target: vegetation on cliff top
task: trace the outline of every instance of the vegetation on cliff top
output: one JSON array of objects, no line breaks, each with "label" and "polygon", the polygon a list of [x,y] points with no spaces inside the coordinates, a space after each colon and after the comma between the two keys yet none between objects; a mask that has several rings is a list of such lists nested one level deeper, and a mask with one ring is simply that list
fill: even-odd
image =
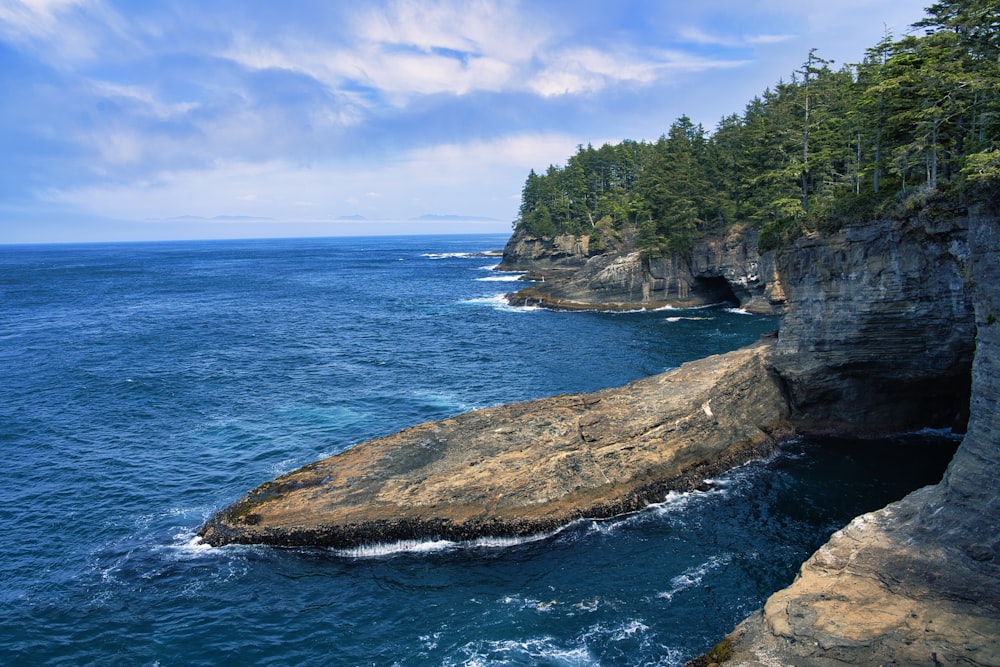
[{"label": "vegetation on cliff top", "polygon": [[924,32],[895,40],[889,35],[867,51],[862,62],[835,69],[812,50],[800,68],[746,105],[745,112],[724,117],[712,134],[683,115],[654,143],[627,140],[615,145],[580,147],[564,166],[551,166],[541,175],[532,170],[525,183],[515,230],[535,236],[590,235],[592,249],[600,251],[624,228],[638,229],[638,246],[661,252],[686,251],[701,231],[739,223],[760,229],[762,247],[775,247],[809,230],[834,227],[866,219],[903,216],[932,197],[962,205],[975,188],[997,189],[1000,184],[1000,6],[993,0],[944,0],[927,8],[927,17],[913,27]]}]

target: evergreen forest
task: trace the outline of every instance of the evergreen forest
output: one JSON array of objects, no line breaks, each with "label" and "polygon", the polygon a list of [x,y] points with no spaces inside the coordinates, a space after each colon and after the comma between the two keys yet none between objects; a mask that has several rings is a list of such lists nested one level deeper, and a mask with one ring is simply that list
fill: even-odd
[{"label": "evergreen forest", "polygon": [[580,146],[564,166],[551,166],[542,174],[531,171],[524,185],[515,230],[531,236],[590,235],[591,252],[600,252],[620,238],[621,229],[635,230],[637,246],[655,253],[684,252],[705,231],[740,223],[760,230],[762,249],[779,247],[806,232],[832,228],[869,219],[903,217],[933,201],[945,207],[963,207],[971,197],[995,196],[1000,185],[1000,4],[995,0],[946,0],[927,7],[926,16],[902,39],[888,35],[866,51],[860,63],[835,67],[813,49],[791,75],[749,102],[742,112],[723,117],[712,133],[683,115],[655,142],[626,140],[616,145]]}]

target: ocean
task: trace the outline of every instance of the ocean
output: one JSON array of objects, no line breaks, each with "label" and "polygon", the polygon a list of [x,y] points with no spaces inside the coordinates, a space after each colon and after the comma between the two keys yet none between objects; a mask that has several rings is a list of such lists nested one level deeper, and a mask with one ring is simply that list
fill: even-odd
[{"label": "ocean", "polygon": [[720,476],[710,491],[669,495],[645,511],[604,521],[581,521],[534,540],[382,545],[352,552],[236,546],[213,549],[197,542],[200,523],[251,488],[284,472],[406,426],[500,403],[613,386],[749,343],[777,326],[777,319],[746,314],[726,304],[697,310],[563,313],[507,306],[501,295],[518,287],[517,275],[494,271],[498,260],[478,254],[503,247],[503,235],[475,235],[18,246],[0,246],[0,447],[7,476],[0,488],[0,521],[6,541],[0,556],[0,664],[22,665],[677,665],[702,653],[793,578],[802,561],[849,520],[939,479],[958,442],[948,434],[924,432],[877,440],[795,439],[775,455]]}]

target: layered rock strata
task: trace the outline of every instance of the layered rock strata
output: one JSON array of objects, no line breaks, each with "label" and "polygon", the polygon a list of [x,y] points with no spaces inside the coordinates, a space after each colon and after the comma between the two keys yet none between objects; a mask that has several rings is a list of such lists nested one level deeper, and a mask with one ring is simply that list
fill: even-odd
[{"label": "layered rock strata", "polygon": [[851,226],[830,235],[805,237],[776,257],[775,290],[786,296],[774,366],[784,383],[795,421],[800,428],[864,431],[876,431],[931,426],[949,427],[966,421],[975,330],[973,310],[968,287],[969,242],[966,219],[936,220],[923,216],[904,222],[876,222]]},{"label": "layered rock strata", "polygon": [[628,310],[668,306],[691,307],[730,301],[754,312],[770,313],[782,297],[768,291],[767,286],[775,271],[772,255],[761,255],[757,249],[757,232],[749,229],[733,228],[701,237],[687,253],[664,256],[651,256],[635,247],[634,233],[622,232],[617,240],[617,251],[591,255],[587,237],[556,237],[552,239],[528,237],[516,232],[504,249],[500,270],[528,272],[528,277],[539,282],[507,297],[513,305],[534,305],[563,310],[582,310],[596,308],[611,310]]},{"label": "layered rock strata", "polygon": [[972,215],[969,230],[970,260],[966,267],[973,286],[977,346],[972,373],[971,415],[966,435],[941,483],[918,491],[879,511],[859,517],[838,533],[804,564],[794,584],[772,596],[761,611],[748,618],[728,637],[716,656],[728,655],[727,665],[826,667],[844,665],[1000,665],[1000,485],[1000,321],[1000,226],[995,218]]},{"label": "layered rock strata", "polygon": [[774,340],[686,364],[669,372],[596,393],[560,396],[475,411],[442,421],[425,423],[358,446],[265,483],[211,519],[199,533],[208,544],[247,543],[344,547],[416,539],[469,540],[485,536],[523,536],[552,531],[582,517],[606,517],[632,511],[663,499],[670,489],[691,489],[708,477],[770,451],[784,426],[784,405],[777,382],[767,367]]}]

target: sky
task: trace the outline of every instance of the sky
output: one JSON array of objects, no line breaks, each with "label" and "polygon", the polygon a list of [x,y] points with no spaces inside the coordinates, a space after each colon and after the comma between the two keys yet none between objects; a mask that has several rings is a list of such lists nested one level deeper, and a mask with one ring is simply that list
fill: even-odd
[{"label": "sky", "polygon": [[581,145],[657,139],[684,113],[710,132],[723,116],[742,112],[747,102],[799,68],[811,48],[838,65],[855,62],[888,31],[898,38],[923,16],[928,0],[681,0],[534,0],[530,2],[475,0],[0,0],[0,243],[69,242],[387,234],[510,232],[528,170],[563,164]]}]

